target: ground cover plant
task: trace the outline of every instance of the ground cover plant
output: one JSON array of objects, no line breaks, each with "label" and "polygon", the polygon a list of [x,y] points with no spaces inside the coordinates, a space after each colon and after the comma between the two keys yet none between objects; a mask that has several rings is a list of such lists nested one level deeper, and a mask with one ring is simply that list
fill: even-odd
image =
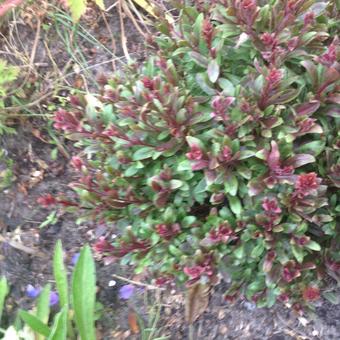
[{"label": "ground cover plant", "polygon": [[174,282],[187,286],[192,291],[205,292],[222,278],[231,284],[225,296],[227,301],[233,301],[240,296],[256,302],[258,306],[273,306],[278,299],[300,312],[323,294],[332,301],[334,296],[325,288],[328,278],[339,284],[340,265],[339,248],[339,179],[340,173],[339,130],[340,78],[338,24],[339,6],[338,2],[241,0],[231,1],[198,2],[194,7],[183,1],[176,2],[180,14],[174,24],[166,20],[159,25],[160,34],[147,40],[154,54],[141,66],[132,64],[109,80],[102,76],[103,92],[98,96],[71,97],[72,110],[59,109],[55,115],[55,127],[65,132],[82,151],[71,160],[80,177],[71,186],[79,195],[79,201],[72,201],[61,195],[40,197],[39,202],[46,206],[57,203],[71,210],[84,213],[79,221],[90,219],[109,225],[118,236],[113,244],[102,238],[93,246],[108,262],[122,257],[122,262],[133,265],[139,273],[146,270],[154,276],[157,284],[164,285]]}]

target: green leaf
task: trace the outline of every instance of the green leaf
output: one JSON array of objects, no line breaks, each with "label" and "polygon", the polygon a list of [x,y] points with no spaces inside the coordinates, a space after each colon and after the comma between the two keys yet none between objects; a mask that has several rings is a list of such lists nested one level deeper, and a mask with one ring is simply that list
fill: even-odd
[{"label": "green leaf", "polygon": [[233,84],[227,79],[223,78],[219,78],[221,79],[218,79],[218,84],[223,90],[223,94],[227,96],[234,96],[235,94],[235,88]]},{"label": "green leaf", "polygon": [[270,308],[275,304],[277,296],[279,295],[279,290],[277,289],[267,289],[266,295],[267,301],[267,307]]},{"label": "green leaf", "polygon": [[335,305],[336,305],[340,304],[340,295],[334,292],[323,292],[322,294],[324,298],[325,298],[330,302]]},{"label": "green leaf", "polygon": [[239,198],[235,196],[235,197],[229,195],[228,198],[230,207],[233,213],[238,216],[241,214],[242,210],[241,202],[240,202]]},{"label": "green leaf", "polygon": [[258,244],[255,246],[251,252],[250,256],[253,258],[258,258],[263,252],[265,248],[263,240],[260,240]]},{"label": "green leaf", "polygon": [[103,0],[94,0],[94,1],[101,10],[105,10],[105,5]]},{"label": "green leaf", "polygon": [[197,17],[195,22],[193,26],[193,31],[197,39],[199,39],[200,38],[202,26],[204,18],[204,14],[202,13],[200,13]]},{"label": "green leaf", "polygon": [[234,256],[238,259],[242,259],[244,256],[245,251],[244,249],[244,245],[241,245],[241,246],[235,249],[233,253]]},{"label": "green leaf", "polygon": [[185,160],[181,162],[177,165],[177,171],[186,171],[190,170],[190,171],[192,170],[192,166],[189,160]]},{"label": "green leaf", "polygon": [[4,303],[7,296],[9,292],[9,288],[7,280],[5,277],[2,277],[0,281],[0,322],[1,320],[2,314],[4,306]]},{"label": "green leaf", "polygon": [[220,72],[220,67],[216,59],[214,59],[209,62],[207,70],[208,77],[211,82],[214,83],[216,82],[219,76]]},{"label": "green leaf", "polygon": [[76,22],[78,22],[81,16],[85,13],[87,4],[87,1],[85,0],[67,0],[67,2],[69,6],[73,20]]},{"label": "green leaf", "polygon": [[194,188],[193,193],[196,195],[202,193],[206,191],[207,185],[205,178],[204,178],[197,184],[198,185]]},{"label": "green leaf", "polygon": [[316,251],[320,251],[321,249],[320,245],[316,242],[312,240],[310,241],[304,246],[312,250]]},{"label": "green leaf", "polygon": [[64,264],[63,255],[62,245],[60,240],[58,240],[56,244],[55,249],[53,261],[53,271],[57,289],[59,296],[60,305],[62,308],[66,305],[68,309],[68,288],[67,275],[67,271]]},{"label": "green leaf", "polygon": [[238,189],[238,181],[236,176],[234,175],[233,175],[229,177],[224,184],[225,192],[225,193],[229,193],[232,196],[236,196]]},{"label": "green leaf", "polygon": [[171,244],[168,249],[169,253],[170,253],[176,257],[180,257],[183,253],[175,246]]},{"label": "green leaf", "polygon": [[201,149],[205,148],[204,147],[203,142],[199,139],[195,137],[189,136],[187,136],[186,139],[187,142],[191,148],[194,147],[199,147]]},{"label": "green leaf", "polygon": [[304,258],[304,254],[303,249],[295,245],[293,245],[291,246],[292,252],[293,254],[296,259],[299,263],[302,263]]},{"label": "green leaf", "polygon": [[170,180],[170,188],[173,190],[177,189],[183,186],[184,182],[183,184],[183,181],[174,179],[175,180]]},{"label": "green leaf", "polygon": [[37,318],[45,324],[47,324],[49,318],[50,308],[49,304],[50,300],[51,285],[47,284],[43,289],[39,296],[37,303],[37,310],[36,314]]},{"label": "green leaf", "polygon": [[56,217],[57,211],[52,211],[47,217],[39,226],[39,228],[44,228],[45,226],[52,225],[56,224],[58,220],[58,219],[57,215]]},{"label": "green leaf", "polygon": [[325,142],[320,140],[318,141],[319,140],[307,143],[306,143],[297,148],[296,153],[304,153],[311,154],[316,157],[317,156],[324,150],[325,146]]},{"label": "green leaf", "polygon": [[60,312],[56,314],[53,325],[52,326],[51,332],[47,339],[48,340],[62,340],[66,339],[67,333],[67,308],[65,307],[63,308],[62,308]]},{"label": "green leaf", "polygon": [[87,244],[81,251],[80,255],[74,270],[72,281],[72,298],[76,323],[82,340],[96,340],[94,320],[95,306],[96,288],[95,269],[95,265],[90,248]]},{"label": "green leaf", "polygon": [[196,62],[196,64],[204,68],[206,68],[208,65],[208,58],[207,58],[199,53],[192,51],[194,52],[190,52],[189,54],[192,60]]},{"label": "green leaf", "polygon": [[155,150],[153,147],[146,146],[137,150],[133,155],[133,160],[138,161],[136,160],[141,160],[145,159],[150,158],[152,157]]},{"label": "green leaf", "polygon": [[45,336],[49,336],[50,332],[50,328],[46,325],[40,320],[35,316],[23,310],[19,310],[19,315],[21,318],[33,331]]},{"label": "green leaf", "polygon": [[213,88],[209,86],[206,80],[206,77],[204,73],[198,73],[196,76],[196,81],[197,83],[204,92],[209,95],[215,95],[216,93],[216,92]]}]

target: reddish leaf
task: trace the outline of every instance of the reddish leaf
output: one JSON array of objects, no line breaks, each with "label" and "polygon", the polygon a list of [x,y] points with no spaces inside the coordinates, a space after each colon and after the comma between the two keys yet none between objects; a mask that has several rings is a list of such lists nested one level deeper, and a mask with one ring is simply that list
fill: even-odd
[{"label": "reddish leaf", "polygon": [[308,60],[304,60],[306,61],[302,61],[301,64],[307,71],[310,76],[312,81],[312,85],[315,87],[317,83],[318,79],[316,65],[315,67],[314,63]]},{"label": "reddish leaf", "polygon": [[294,156],[285,161],[285,165],[290,166],[294,166],[292,167],[297,168],[303,166],[303,165],[315,162],[315,159],[313,155],[307,154],[298,154]]},{"label": "reddish leaf", "polygon": [[296,113],[299,115],[310,115],[317,111],[320,106],[320,102],[316,100],[312,100],[314,101],[309,101],[311,102],[301,104],[296,107],[295,108]]},{"label": "reddish leaf", "polygon": [[270,169],[274,169],[280,166],[280,154],[278,146],[276,142],[272,140],[271,145],[271,150],[268,154],[267,157],[267,162]]},{"label": "reddish leaf", "polygon": [[340,104],[340,94],[334,94],[330,96],[327,99],[327,101],[335,104]]}]

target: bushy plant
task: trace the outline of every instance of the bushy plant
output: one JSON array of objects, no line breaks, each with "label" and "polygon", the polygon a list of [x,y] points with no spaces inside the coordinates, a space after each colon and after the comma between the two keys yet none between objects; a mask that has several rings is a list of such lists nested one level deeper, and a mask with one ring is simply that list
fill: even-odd
[{"label": "bushy plant", "polygon": [[189,286],[200,283],[215,284],[221,278],[231,283],[225,299],[232,301],[241,296],[256,302],[260,306],[271,306],[278,300],[286,302],[300,312],[302,308],[320,297],[326,276],[340,281],[339,225],[340,149],[340,85],[339,40],[336,34],[339,26],[339,6],[334,2],[325,3],[308,0],[270,1],[240,0],[225,1],[221,0],[191,6],[185,1],[176,1],[180,14],[174,24],[164,21],[159,26],[160,34],[149,38],[150,56],[142,66],[132,64],[109,80],[101,79],[106,84],[101,95],[70,98],[75,110],[60,109],[55,115],[55,127],[64,131],[83,151],[71,161],[80,178],[71,185],[79,196],[79,202],[72,202],[63,197],[44,196],[39,201],[45,205],[58,203],[83,213],[82,220],[92,218],[111,227],[118,236],[113,243],[101,238],[93,247],[107,259],[121,257],[123,262],[135,266],[137,272],[147,271],[155,277],[158,285],[172,281]]}]

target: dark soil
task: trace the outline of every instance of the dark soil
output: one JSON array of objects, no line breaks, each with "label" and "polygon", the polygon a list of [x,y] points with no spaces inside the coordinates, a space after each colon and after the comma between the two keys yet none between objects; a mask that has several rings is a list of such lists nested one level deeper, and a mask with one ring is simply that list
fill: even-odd
[{"label": "dark soil", "polygon": [[[84,243],[90,243],[101,235],[109,231],[108,227],[94,226],[90,222],[79,225],[75,223],[75,216],[68,214],[59,214],[57,223],[40,229],[39,226],[51,211],[43,208],[36,203],[37,198],[43,194],[64,192],[72,194],[68,186],[74,175],[73,171],[69,166],[69,160],[60,153],[57,160],[51,160],[51,150],[56,146],[48,142],[49,138],[44,127],[47,122],[35,119],[31,124],[26,121],[18,127],[17,135],[0,137],[0,145],[15,162],[14,171],[17,180],[10,188],[0,193],[0,274],[7,277],[11,285],[11,292],[6,307],[6,317],[13,321],[14,311],[21,307],[29,307],[33,302],[25,296],[26,284],[41,285],[53,281],[51,259],[56,240],[61,239],[66,253],[70,272],[72,271],[71,258]],[[192,339],[228,339],[257,340],[319,339],[327,340],[340,338],[340,308],[323,301],[316,309],[315,315],[298,318],[290,311],[280,306],[270,309],[258,309],[248,302],[242,301],[232,306],[223,301],[224,286],[220,285],[212,292],[209,307],[191,328]],[[147,323],[155,316],[149,310],[155,305],[162,304],[160,322],[155,326],[159,331],[158,336],[168,336],[168,339],[189,339],[189,326],[184,323],[184,302],[183,293],[175,291],[165,291],[159,299],[154,292],[139,288],[129,301],[120,300],[118,296],[119,287],[127,283],[112,276],[113,274],[136,280],[130,269],[115,263],[105,266],[101,262],[97,262],[98,296],[104,307],[99,325],[98,339],[142,339],[141,333],[134,334],[133,319],[137,316]],[[50,86],[48,75],[52,68],[42,41],[48,37],[49,41],[54,41],[53,54],[61,70],[69,59],[64,46],[58,39],[54,33],[50,31],[44,33],[38,44],[36,61],[43,65],[38,70],[44,86]],[[90,52],[91,48],[86,41],[79,40],[82,50],[87,52],[86,57],[94,76],[98,73],[111,71],[111,63],[101,64],[113,57],[104,51]],[[130,22],[126,21],[126,32],[130,49],[135,49],[136,54],[143,60],[142,39]],[[34,28],[20,25],[21,36],[30,50],[34,37]],[[98,39],[108,34],[103,19],[98,19],[95,26],[88,28]],[[108,17],[108,22],[115,37],[119,37],[119,21],[116,13]],[[123,52],[117,39],[117,56],[122,56]],[[75,152],[71,145],[63,144],[70,154]],[[40,110],[47,106],[43,104]]]}]

